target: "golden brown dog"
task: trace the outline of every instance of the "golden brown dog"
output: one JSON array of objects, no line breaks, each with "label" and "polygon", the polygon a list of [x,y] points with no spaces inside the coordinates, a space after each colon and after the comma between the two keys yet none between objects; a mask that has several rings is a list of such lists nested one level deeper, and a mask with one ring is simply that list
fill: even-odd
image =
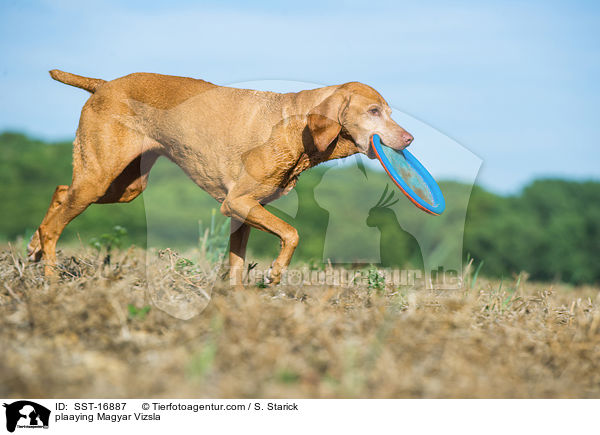
[{"label": "golden brown dog", "polygon": [[142,193],[147,184],[149,171],[159,156],[165,156],[181,167],[194,182],[221,203],[221,212],[232,219],[229,257],[231,282],[241,286],[246,246],[251,227],[274,234],[281,239],[281,250],[271,268],[270,279],[275,285],[290,261],[298,242],[298,233],[293,227],[267,211],[263,205],[281,196],[293,188],[301,172],[324,161],[345,157],[360,152],[374,158],[369,139],[376,132],[386,145],[401,150],[411,143],[413,137],[391,119],[391,109],[381,95],[369,86],[356,82],[286,94],[222,87],[197,79],[146,73],[136,73],[110,81],[88,78],[52,69],[50,74],[55,80],[87,90],[92,94],[83,107],[73,149],[73,176],[71,186],[57,186],[45,217],[28,245],[28,257],[35,261],[42,259],[46,262],[46,273],[51,274],[56,260],[55,246],[65,226],[93,203],[129,202]]}]

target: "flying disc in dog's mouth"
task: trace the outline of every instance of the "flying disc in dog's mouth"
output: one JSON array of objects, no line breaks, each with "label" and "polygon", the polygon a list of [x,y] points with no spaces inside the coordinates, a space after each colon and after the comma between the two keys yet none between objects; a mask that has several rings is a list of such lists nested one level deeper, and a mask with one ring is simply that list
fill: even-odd
[{"label": "flying disc in dog's mouth", "polygon": [[431,175],[419,161],[406,149],[399,151],[386,146],[381,141],[379,135],[375,134],[371,138],[371,145],[376,157],[380,162],[387,173],[396,185],[417,207],[433,215],[439,215],[445,210],[445,201],[440,188]]}]

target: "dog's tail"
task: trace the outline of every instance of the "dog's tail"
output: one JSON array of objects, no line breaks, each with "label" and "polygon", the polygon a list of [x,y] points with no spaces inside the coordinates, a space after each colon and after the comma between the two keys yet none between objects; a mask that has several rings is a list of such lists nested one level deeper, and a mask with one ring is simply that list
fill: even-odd
[{"label": "dog's tail", "polygon": [[103,84],[107,82],[102,79],[90,78],[77,75],[55,69],[48,72],[53,79],[66,84],[84,89],[91,93],[93,93]]}]

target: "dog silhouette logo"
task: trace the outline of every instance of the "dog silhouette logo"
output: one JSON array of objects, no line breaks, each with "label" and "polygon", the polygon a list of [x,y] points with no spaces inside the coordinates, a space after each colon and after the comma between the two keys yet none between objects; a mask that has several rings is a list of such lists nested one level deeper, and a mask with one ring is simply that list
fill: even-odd
[{"label": "dog silhouette logo", "polygon": [[48,428],[50,415],[51,411],[43,406],[31,401],[21,400],[23,401],[17,401],[10,404],[2,404],[6,409],[6,427],[9,432],[14,432],[16,428]]}]

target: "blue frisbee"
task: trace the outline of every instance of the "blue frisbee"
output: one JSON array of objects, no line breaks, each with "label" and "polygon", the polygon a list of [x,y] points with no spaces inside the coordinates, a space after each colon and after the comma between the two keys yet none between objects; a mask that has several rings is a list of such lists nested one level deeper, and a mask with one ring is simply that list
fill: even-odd
[{"label": "blue frisbee", "polygon": [[377,158],[380,162],[387,173],[396,185],[417,207],[428,213],[435,215],[440,215],[445,209],[445,201],[440,188],[429,172],[425,168],[407,149],[401,151],[395,150],[382,144],[379,135],[375,134],[371,138],[371,144]]}]

